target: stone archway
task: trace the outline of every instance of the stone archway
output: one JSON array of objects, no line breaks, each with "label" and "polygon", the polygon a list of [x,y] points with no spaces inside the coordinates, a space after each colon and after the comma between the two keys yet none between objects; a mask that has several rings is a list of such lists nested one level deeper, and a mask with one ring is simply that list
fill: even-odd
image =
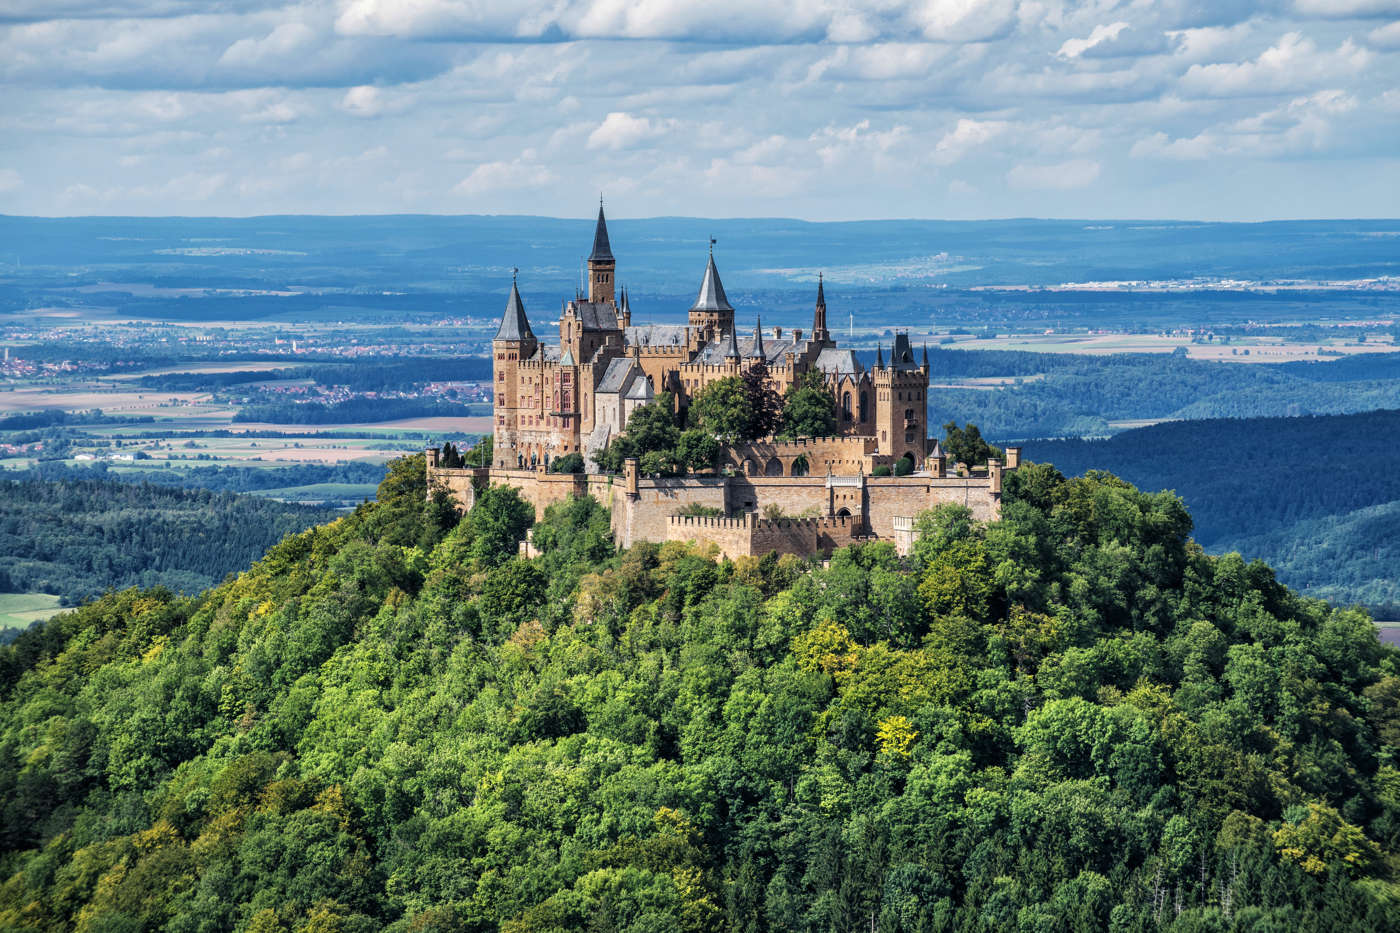
[{"label": "stone archway", "polygon": [[775,457],[768,461],[765,467],[765,475],[771,477],[780,477],[784,475],[783,464],[779,458]]},{"label": "stone archway", "polygon": [[851,517],[851,511],[847,508],[843,507],[836,512],[836,517],[839,518],[847,518],[847,519]]},{"label": "stone archway", "polygon": [[758,475],[757,465],[753,459],[745,459],[742,464],[745,475]]}]

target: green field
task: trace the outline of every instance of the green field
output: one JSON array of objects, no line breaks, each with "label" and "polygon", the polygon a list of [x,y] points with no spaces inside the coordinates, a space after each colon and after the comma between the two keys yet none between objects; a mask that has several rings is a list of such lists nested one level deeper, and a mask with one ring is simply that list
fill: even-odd
[{"label": "green field", "polygon": [[0,593],[0,629],[24,629],[34,622],[46,619],[61,610],[58,596],[40,593],[26,593],[22,594]]},{"label": "green field", "polygon": [[318,483],[301,486],[252,491],[253,495],[289,502],[317,503],[324,502],[359,502],[366,499],[374,500],[377,489],[377,484],[331,483]]}]

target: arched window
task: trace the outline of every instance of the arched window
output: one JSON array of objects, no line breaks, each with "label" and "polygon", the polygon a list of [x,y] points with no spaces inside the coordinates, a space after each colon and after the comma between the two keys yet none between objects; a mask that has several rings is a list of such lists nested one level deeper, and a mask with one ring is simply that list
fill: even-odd
[{"label": "arched window", "polygon": [[851,396],[849,391],[843,393],[842,400],[842,412],[843,420],[850,421],[852,417],[851,408]]},{"label": "arched window", "polygon": [[783,467],[782,463],[778,458],[774,457],[767,462],[765,469],[765,475],[770,476],[783,476]]},{"label": "arched window", "polygon": [[848,509],[843,507],[836,512],[836,517],[841,518],[851,518],[851,513]]},{"label": "arched window", "polygon": [[868,393],[865,391],[861,391],[859,397],[859,407],[858,412],[860,421],[865,422],[868,417],[867,413],[868,407]]}]

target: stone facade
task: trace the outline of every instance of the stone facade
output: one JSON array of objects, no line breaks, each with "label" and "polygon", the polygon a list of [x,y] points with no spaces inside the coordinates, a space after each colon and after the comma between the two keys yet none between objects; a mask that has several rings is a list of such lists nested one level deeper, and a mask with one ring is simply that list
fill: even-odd
[{"label": "stone facade", "polygon": [[[840,348],[829,332],[824,285],[819,281],[811,331],[774,329],[765,333],[757,321],[741,335],[711,251],[698,295],[683,324],[633,324],[630,297],[617,289],[616,264],[600,204],[586,292],[562,303],[556,344],[545,344],[535,336],[515,281],[493,344],[495,469],[529,469],[574,452],[589,458],[621,433],[632,410],[669,391],[678,407],[685,407],[709,384],[762,367],[772,388],[780,395],[808,373],[819,372],[836,405],[838,434],[862,448],[856,458],[869,469],[907,457],[912,468],[921,467],[929,453],[926,412],[929,371],[926,352],[919,363],[906,333],[896,335],[887,364],[882,346],[875,367],[866,369],[851,350]],[[833,464],[853,460],[850,455],[833,458]]]},{"label": "stone facade", "polygon": [[[929,471],[903,476],[838,475],[772,476],[732,475],[668,477],[641,475],[635,460],[629,460],[622,475],[549,473],[544,470],[449,469],[438,466],[438,451],[427,450],[429,489],[446,488],[465,510],[474,504],[475,488],[489,484],[512,485],[540,516],[549,505],[574,497],[591,496],[610,510],[614,538],[621,548],[640,542],[688,541],[715,545],[728,557],[769,552],[828,555],[833,548],[860,541],[889,539],[904,554],[912,543],[914,517],[940,503],[964,504],[978,520],[989,521],[999,517],[1003,473],[1019,464],[1019,448],[1007,449],[1007,466],[993,460],[987,468],[960,475]],[[679,514],[697,508],[718,513],[715,517]],[[782,517],[764,518],[776,510]]]},{"label": "stone facade", "polygon": [[[870,370],[830,338],[823,283],[819,282],[811,332],[765,332],[758,326],[741,338],[711,251],[698,295],[684,325],[633,325],[628,294],[617,289],[615,264],[601,203],[589,266],[588,292],[562,304],[558,345],[544,345],[534,336],[515,282],[494,343],[494,463],[483,469],[440,468],[436,449],[427,451],[430,489],[447,489],[464,510],[474,505],[476,490],[492,483],[513,486],[541,514],[551,504],[587,494],[610,509],[615,541],[624,548],[639,542],[690,541],[713,545],[728,557],[765,553],[822,554],[859,540],[891,540],[904,552],[912,544],[915,515],[943,502],[965,504],[979,520],[999,515],[1003,471],[1019,465],[1019,449],[1008,448],[1006,465],[993,461],[983,470],[950,469],[936,441],[927,437],[928,359],[916,362],[907,335],[897,334],[887,364],[882,346]],[[589,458],[624,431],[630,413],[665,390],[682,406],[712,382],[760,367],[778,394],[809,372],[819,372],[836,405],[838,434],[828,437],[766,438],[726,449],[720,474],[671,477],[641,475],[637,460],[628,460],[622,475],[549,473],[551,461],[574,452]]]}]

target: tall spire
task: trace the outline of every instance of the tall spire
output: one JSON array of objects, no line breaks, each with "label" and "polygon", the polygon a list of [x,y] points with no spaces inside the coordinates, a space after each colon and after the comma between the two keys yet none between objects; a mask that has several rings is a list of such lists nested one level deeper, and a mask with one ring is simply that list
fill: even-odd
[{"label": "tall spire", "polygon": [[715,240],[711,237],[709,258],[697,299],[690,311],[731,312],[735,311],[727,299],[713,256],[713,247]]},{"label": "tall spire", "polygon": [[877,355],[876,368],[884,368],[884,364],[882,343],[877,343]]},{"label": "tall spire", "polygon": [[823,273],[819,272],[819,283],[814,313],[812,333],[812,340],[819,342],[825,342],[829,340],[829,333],[827,329],[827,308],[824,293]]},{"label": "tall spire", "polygon": [[927,345],[925,342],[922,346],[922,365],[925,370],[929,370],[929,359]]},{"label": "tall spire", "polygon": [[602,261],[607,262],[615,262],[614,257],[611,251],[601,194],[592,251],[588,258],[590,262]]},{"label": "tall spire", "polygon": [[754,343],[749,356],[766,362],[766,354],[763,345],[761,327],[761,317],[756,319],[756,324],[754,332]]},{"label": "tall spire", "polygon": [[500,341],[522,341],[535,339],[529,324],[517,284],[518,268],[512,270],[512,288],[500,326],[494,339]]}]

